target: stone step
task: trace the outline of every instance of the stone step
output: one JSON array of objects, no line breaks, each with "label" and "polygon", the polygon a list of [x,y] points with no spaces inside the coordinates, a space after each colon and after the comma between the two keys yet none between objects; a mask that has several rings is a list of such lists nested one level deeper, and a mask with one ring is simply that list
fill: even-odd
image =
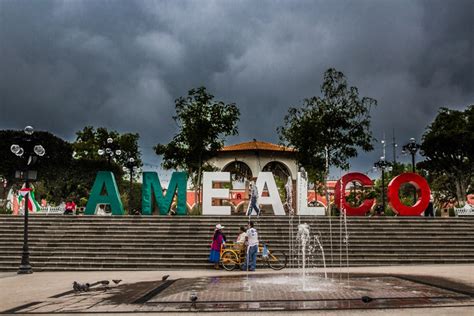
[{"label": "stone step", "polygon": [[[211,265],[208,261],[208,256],[202,256],[193,258],[187,257],[165,257],[131,258],[130,257],[109,257],[105,258],[95,257],[58,257],[52,258],[30,257],[30,262],[33,267],[51,266],[60,264],[67,265],[71,267],[76,266],[93,266],[116,265],[123,265],[125,264],[138,266],[149,265],[175,264],[190,263],[200,263],[204,265]],[[341,261],[336,257],[333,261],[326,259],[326,265],[338,266],[341,262],[343,266],[363,262],[384,262],[392,264],[395,262],[431,262],[435,263],[442,262],[457,262],[472,263],[472,257],[450,256],[428,256],[416,257],[406,256],[402,257],[394,256],[349,256],[347,263],[345,255]],[[0,261],[0,263],[6,262],[8,264],[15,261],[18,265],[21,261],[21,257],[9,257]],[[309,264],[315,264],[322,261],[319,257],[308,261]]]},{"label": "stone step", "polygon": [[[77,260],[82,262],[105,261],[118,261],[125,260],[137,262],[147,261],[179,259],[188,260],[207,260],[210,251],[192,252],[179,252],[169,251],[167,252],[156,252],[148,254],[125,253],[83,252],[70,253],[64,252],[42,253],[40,252],[32,254],[30,258],[36,261],[42,261],[42,262],[54,260],[61,261],[70,261]],[[416,253],[404,252],[403,254],[397,253],[382,253],[359,252],[349,251],[348,256],[350,258],[369,259],[373,260],[377,258],[393,258],[398,259],[413,258],[468,258],[474,259],[474,252],[467,253],[463,252],[451,252],[443,251],[421,252]],[[5,254],[0,258],[0,262],[16,258],[21,258],[21,253],[15,254]],[[321,260],[321,254],[311,254],[312,260]],[[335,251],[333,257],[338,262],[340,254],[339,251]],[[330,253],[326,253],[326,261],[330,258]],[[343,261],[346,257],[346,253],[343,250]]]},{"label": "stone step", "polygon": [[[238,226],[247,223],[248,217],[131,217],[55,216],[33,215],[30,219],[30,243],[31,262],[35,271],[48,270],[127,270],[132,269],[143,270],[169,268],[178,268],[209,267],[207,260],[214,223],[220,223],[227,227],[226,232],[228,237],[236,238]],[[474,221],[470,219],[428,219],[420,217],[406,218],[361,218],[348,218],[349,247],[348,252],[350,266],[438,263],[474,263]],[[23,239],[23,218],[0,215],[0,270],[17,270],[20,263]],[[330,257],[331,247],[330,232],[332,232],[332,257],[337,260],[341,256],[346,257],[346,248],[340,239],[345,233],[338,218],[332,218],[330,227],[328,218],[302,217],[300,222],[307,222],[310,226],[312,235],[318,234],[325,250],[326,258]],[[288,251],[289,226],[288,219],[274,216],[264,216],[254,220],[260,233],[260,239],[267,242],[272,250]],[[297,236],[296,217],[293,222],[293,239]],[[319,265],[321,255],[317,252],[312,260]],[[298,258],[300,254],[291,254]]]},{"label": "stone step", "polygon": [[[55,238],[34,236],[30,236],[29,243],[49,243],[53,244],[74,243],[76,244],[88,242],[109,243],[144,243],[153,244],[160,243],[183,242],[210,243],[211,237],[207,238],[184,236],[170,236],[148,237],[144,238],[135,236],[101,236],[94,235],[85,237],[64,236],[59,238]],[[349,242],[366,242],[370,243],[393,242],[404,242],[408,243],[417,242],[446,242],[451,243],[457,241],[470,243],[474,242],[474,236],[446,236],[440,235],[428,236],[422,235],[418,236],[396,235],[349,235]],[[268,235],[260,235],[259,238],[261,241],[272,242],[287,241],[288,237],[284,236]],[[0,239],[0,244],[7,244],[10,242],[23,242],[23,236],[14,236],[9,238]],[[339,235],[333,235],[333,243],[339,241]],[[331,241],[327,236],[323,236],[322,240],[326,242]]]},{"label": "stone step", "polygon": [[[109,223],[140,223],[153,224],[172,223],[174,224],[187,223],[215,224],[216,222],[227,223],[248,223],[248,217],[238,217],[234,216],[224,217],[217,217],[205,218],[201,216],[197,217],[148,217],[134,218],[123,216],[112,217],[86,216],[73,217],[65,216],[50,217],[30,216],[29,219],[33,222],[55,223],[60,222],[68,223],[73,222],[87,222],[92,223],[96,222]],[[441,223],[445,222],[456,223],[474,223],[474,219],[466,217],[460,218],[435,218],[413,217],[388,217],[384,218],[364,217],[347,217],[347,223],[418,223],[422,222],[429,223]],[[294,223],[294,224],[307,222],[322,223],[332,223],[345,222],[337,217],[332,217],[330,222],[327,217],[301,217],[300,221],[297,218],[292,221],[286,217],[272,217],[268,216],[261,218],[253,218],[250,220],[257,224],[266,223]],[[22,223],[25,218],[21,217],[0,218],[0,223]]]},{"label": "stone step", "polygon": [[[109,250],[118,251],[134,251],[139,252],[156,251],[162,249],[171,249],[192,251],[209,249],[209,244],[204,244],[196,245],[192,243],[175,245],[174,244],[162,245],[125,245],[119,244],[111,245],[105,244],[97,245],[93,244],[85,245],[72,245],[70,244],[60,245],[52,249],[51,246],[31,244],[29,248],[38,251],[81,251],[105,251]],[[354,250],[363,251],[379,251],[383,250],[390,251],[421,251],[433,249],[450,249],[454,251],[461,251],[474,252],[474,247],[470,244],[454,244],[434,245],[430,244],[426,245],[422,244],[393,244],[389,245],[381,244],[369,244],[365,245],[355,244],[350,244],[349,248]],[[0,246],[0,252],[5,253],[11,251],[17,251],[22,249],[22,242],[15,245],[8,245]],[[271,249],[278,248],[288,249],[288,243],[269,243],[268,245]],[[340,242],[333,244],[333,249],[339,249]],[[330,250],[330,245],[326,245],[325,249]],[[342,248],[345,249],[345,244],[342,244]],[[297,247],[296,243],[293,247]]]},{"label": "stone step", "polygon": [[[119,225],[131,227],[154,227],[177,226],[188,226],[190,225],[213,228],[217,223],[231,227],[238,227],[247,223],[246,220],[231,221],[215,220],[207,222],[197,221],[182,221],[156,222],[145,220],[135,222],[127,221],[107,221],[93,220],[87,221],[79,220],[69,221],[65,220],[49,221],[41,221],[31,218],[28,223],[33,226],[37,225],[56,226],[64,225],[65,226],[71,225],[86,226],[98,226],[103,225],[108,226]],[[399,221],[377,221],[373,220],[367,221],[349,221],[347,224],[354,227],[361,226],[377,226],[382,224],[389,226],[422,226],[443,227],[447,221],[425,221],[421,219],[411,221],[407,220]],[[255,223],[256,227],[265,226],[289,226],[288,221],[263,221]],[[21,227],[24,221],[0,221],[0,227],[4,227],[8,226],[15,227]],[[452,226],[468,227],[473,225],[474,221],[459,221],[457,222],[451,221],[448,223]],[[311,226],[329,226],[330,223],[326,221],[311,220],[303,221]],[[341,226],[341,222],[332,220],[331,227]],[[293,226],[298,226],[298,223],[293,223]]]},{"label": "stone step", "polygon": [[[101,224],[96,226],[86,225],[80,228],[80,225],[62,226],[53,226],[47,229],[41,226],[29,226],[30,231],[46,232],[47,231],[52,233],[57,232],[65,232],[69,231],[78,233],[83,232],[118,232],[143,233],[166,232],[172,231],[177,233],[189,231],[204,232],[214,232],[213,228],[189,225],[183,226],[164,226],[156,227],[150,226],[112,227]],[[454,226],[447,227],[427,226],[387,226],[383,225],[373,226],[362,226],[353,226],[347,227],[348,231],[391,231],[397,231],[401,230],[406,231],[447,231],[456,231],[460,230],[464,231],[468,231],[474,228],[469,226],[458,227]],[[289,225],[284,225],[276,227],[265,225],[256,228],[260,231],[291,231]],[[23,232],[23,225],[15,227],[0,227],[0,234],[13,232],[18,233]],[[322,226],[320,227],[310,226],[310,231],[323,231],[328,232],[331,230],[345,230],[345,228],[336,227]],[[238,232],[239,227],[226,227],[225,232]],[[298,232],[298,227],[293,227],[294,232]]]},{"label": "stone step", "polygon": [[[241,218],[248,219],[248,216],[240,215],[234,215],[230,216],[222,215],[210,215],[188,216],[179,216],[157,215],[141,215],[137,216],[133,215],[113,216],[85,215],[71,215],[65,216],[62,214],[49,214],[49,215],[38,213],[33,213],[29,212],[30,217],[45,218],[49,219],[60,218],[66,218],[70,219],[77,218],[91,219],[89,218],[108,219],[124,219],[137,220],[145,218],[158,220],[165,219],[169,219],[176,220],[174,219],[187,220],[202,220],[220,218],[236,219]],[[348,216],[347,219],[372,219],[370,218],[381,220],[389,219],[412,218],[421,218],[429,220],[435,220],[440,219],[445,220],[446,218],[435,217],[433,218],[426,218],[422,216],[392,217],[376,217],[354,216]],[[301,219],[308,218],[329,219],[329,217],[323,216],[301,215],[294,215],[293,219],[303,218]],[[289,218],[289,216],[279,216],[267,214],[263,214],[261,217],[252,216],[252,219],[265,218]],[[0,214],[0,218],[15,219],[21,219],[23,216],[15,216],[7,214]],[[331,219],[336,219],[340,216],[331,216]],[[466,219],[456,217],[452,219]]]},{"label": "stone step", "polygon": [[[113,236],[107,235],[103,236],[93,235],[88,236],[67,236],[57,237],[29,236],[29,242],[34,243],[38,242],[63,243],[103,242],[121,242],[126,243],[130,242],[141,243],[149,243],[154,244],[159,243],[180,242],[185,242],[208,243],[212,242],[211,236],[197,237],[194,238],[187,235],[179,236],[160,236],[138,237],[133,235],[127,236],[128,235]],[[428,243],[432,241],[442,241],[447,239],[451,242],[457,241],[468,242],[474,242],[474,236],[468,236],[458,235],[454,236],[436,235],[429,237],[422,235],[368,235],[359,235],[349,234],[349,242],[355,241],[370,242],[384,242],[391,241],[420,242],[424,241]],[[288,236],[268,235],[260,234],[259,239],[266,242],[288,242]],[[0,243],[17,242],[23,241],[23,236],[16,236],[7,238],[0,238]],[[332,243],[340,241],[340,235],[333,235]],[[330,242],[329,236],[322,236],[319,240]]]},{"label": "stone step", "polygon": [[[125,243],[121,241],[112,240],[114,241],[101,242],[99,246],[97,242],[68,243],[48,242],[29,242],[30,247],[46,247],[85,248],[121,248],[125,246],[143,249],[148,248],[165,247],[174,247],[175,243],[152,243],[148,241],[140,243],[134,242]],[[395,246],[406,248],[407,247],[424,248],[429,241],[416,241],[394,240],[390,241],[378,240],[364,240],[351,239],[349,243],[350,247],[359,247],[366,248],[379,247],[382,251],[384,247]],[[458,242],[455,240],[444,240],[434,245],[430,245],[430,247],[461,247],[474,248],[474,242]],[[199,243],[192,241],[180,242],[179,245],[186,247],[208,247],[211,242],[203,242]],[[22,240],[13,242],[0,242],[0,248],[14,246],[20,249],[23,244]],[[268,245],[271,246],[281,244],[287,245],[287,242],[283,243],[278,241],[267,240]],[[328,248],[330,247],[330,243],[327,239],[322,241],[323,247]],[[340,242],[335,240],[333,243],[333,247],[337,246]]]},{"label": "stone step", "polygon": [[[100,263],[96,264],[67,262],[68,263],[49,261],[47,267],[42,267],[38,265],[39,263],[32,261],[33,271],[37,272],[42,271],[81,271],[102,270],[106,271],[111,270],[160,270],[167,269],[174,270],[198,268],[208,268],[212,265],[206,262],[166,262],[144,263],[145,264],[123,262],[119,263]],[[471,259],[410,259],[394,260],[392,257],[387,259],[380,259],[376,261],[367,262],[366,260],[356,260],[350,261],[350,266],[356,267],[359,266],[382,266],[420,264],[461,264],[472,263]],[[5,271],[17,271],[19,266],[19,261],[11,261],[5,263]],[[327,267],[340,267],[339,262],[332,264],[327,262]],[[313,265],[313,267],[322,267],[322,263]],[[262,268],[267,266],[259,264],[258,267]],[[342,268],[345,268],[345,262],[342,262]]]}]

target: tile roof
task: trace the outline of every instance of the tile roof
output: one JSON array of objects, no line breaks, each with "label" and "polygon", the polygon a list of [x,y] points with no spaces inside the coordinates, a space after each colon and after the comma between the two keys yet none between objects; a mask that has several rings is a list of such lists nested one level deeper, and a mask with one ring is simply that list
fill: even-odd
[{"label": "tile roof", "polygon": [[253,141],[236,144],[223,147],[220,151],[268,151],[289,152],[295,152],[296,150],[292,148],[267,142],[253,140]]}]

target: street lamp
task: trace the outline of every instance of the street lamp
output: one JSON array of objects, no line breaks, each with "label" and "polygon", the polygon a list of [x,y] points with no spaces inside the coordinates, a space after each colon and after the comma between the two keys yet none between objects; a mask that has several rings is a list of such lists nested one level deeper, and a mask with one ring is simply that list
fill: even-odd
[{"label": "street lamp", "polygon": [[416,142],[415,138],[410,138],[410,142],[406,144],[402,147],[402,153],[407,154],[407,153],[411,155],[412,157],[412,172],[415,173],[415,158],[416,154],[421,147],[421,145],[417,143]]},{"label": "street lamp", "polygon": [[[415,158],[416,154],[421,147],[421,145],[417,143],[416,142],[415,138],[410,138],[410,141],[402,147],[402,153],[407,154],[407,153],[411,155],[412,159],[412,172],[414,173],[416,172],[415,165]],[[414,203],[416,203],[417,199],[417,195],[416,188],[414,190]]]},{"label": "street lamp", "polygon": [[113,139],[110,136],[106,141],[106,148],[104,149],[99,149],[97,153],[101,156],[105,156],[107,159],[109,167],[110,168],[111,163],[111,159],[112,159],[116,156],[120,156],[122,153],[117,143],[114,143]]},{"label": "street lamp", "polygon": [[391,171],[392,169],[392,165],[391,163],[386,161],[384,156],[382,156],[379,161],[378,161],[374,163],[374,167],[381,170],[382,176],[381,181],[382,179],[382,186],[381,190],[382,196],[382,208],[384,212],[385,210],[385,204],[386,206],[385,199],[385,170]]},{"label": "street lamp", "polygon": [[28,215],[29,213],[28,209],[29,191],[29,166],[34,164],[37,160],[37,156],[41,157],[45,155],[45,150],[43,146],[38,144],[34,145],[32,136],[34,131],[33,127],[27,125],[24,130],[25,136],[20,138],[20,144],[12,144],[10,148],[12,153],[19,157],[25,157],[27,160],[24,173],[26,193],[24,199],[25,203],[24,210],[24,228],[23,247],[21,263],[17,274],[29,274],[33,273],[29,260],[28,230]]},{"label": "street lamp", "polygon": [[139,173],[138,163],[135,158],[131,157],[129,157],[123,168],[124,172],[129,172],[130,179],[129,196],[129,213],[131,210],[133,192],[133,177],[138,171]]},{"label": "street lamp", "polygon": [[382,208],[384,212],[385,210],[385,204],[386,206],[385,199],[385,170],[391,171],[392,169],[392,165],[391,163],[386,161],[386,144],[385,140],[381,140],[382,148],[382,157],[380,157],[380,160],[374,163],[374,168],[380,169],[382,174],[382,191],[381,189],[382,197]]}]

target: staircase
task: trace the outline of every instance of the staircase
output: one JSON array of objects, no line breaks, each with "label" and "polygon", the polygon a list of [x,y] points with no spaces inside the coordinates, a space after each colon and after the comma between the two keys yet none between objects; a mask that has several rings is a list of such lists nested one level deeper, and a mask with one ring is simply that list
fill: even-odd
[{"label": "staircase", "polygon": [[[202,216],[104,217],[92,216],[30,215],[29,227],[30,261],[34,271],[71,270],[144,270],[206,268],[210,266],[207,260],[214,225],[220,223],[226,227],[224,231],[229,241],[236,238],[239,226],[248,222],[246,217],[230,216],[218,217]],[[346,246],[341,240],[345,233],[339,229],[345,226],[336,218],[331,218],[331,228],[327,217],[302,216],[299,222],[309,224],[313,235],[320,232],[328,266],[339,266],[341,258],[345,261],[347,255],[350,266],[365,266],[411,264],[474,263],[474,218],[446,218],[400,217],[372,218],[358,217],[348,218],[349,247],[346,254]],[[20,265],[23,239],[23,217],[0,215],[0,271],[16,271]],[[272,250],[281,250],[288,254],[289,226],[288,217],[266,216],[254,219],[261,241],[266,241]],[[313,265],[322,266],[321,256],[317,253]],[[298,218],[294,218],[293,232],[296,237]],[[330,231],[332,232],[332,257],[331,252]]]}]

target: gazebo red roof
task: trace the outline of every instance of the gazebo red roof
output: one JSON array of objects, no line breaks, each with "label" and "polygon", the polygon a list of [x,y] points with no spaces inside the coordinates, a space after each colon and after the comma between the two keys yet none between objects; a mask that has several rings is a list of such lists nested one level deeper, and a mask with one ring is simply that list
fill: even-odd
[{"label": "gazebo red roof", "polygon": [[240,143],[223,147],[220,151],[267,151],[288,152],[295,152],[297,151],[293,148],[288,147],[267,142],[252,140],[254,141]]}]

